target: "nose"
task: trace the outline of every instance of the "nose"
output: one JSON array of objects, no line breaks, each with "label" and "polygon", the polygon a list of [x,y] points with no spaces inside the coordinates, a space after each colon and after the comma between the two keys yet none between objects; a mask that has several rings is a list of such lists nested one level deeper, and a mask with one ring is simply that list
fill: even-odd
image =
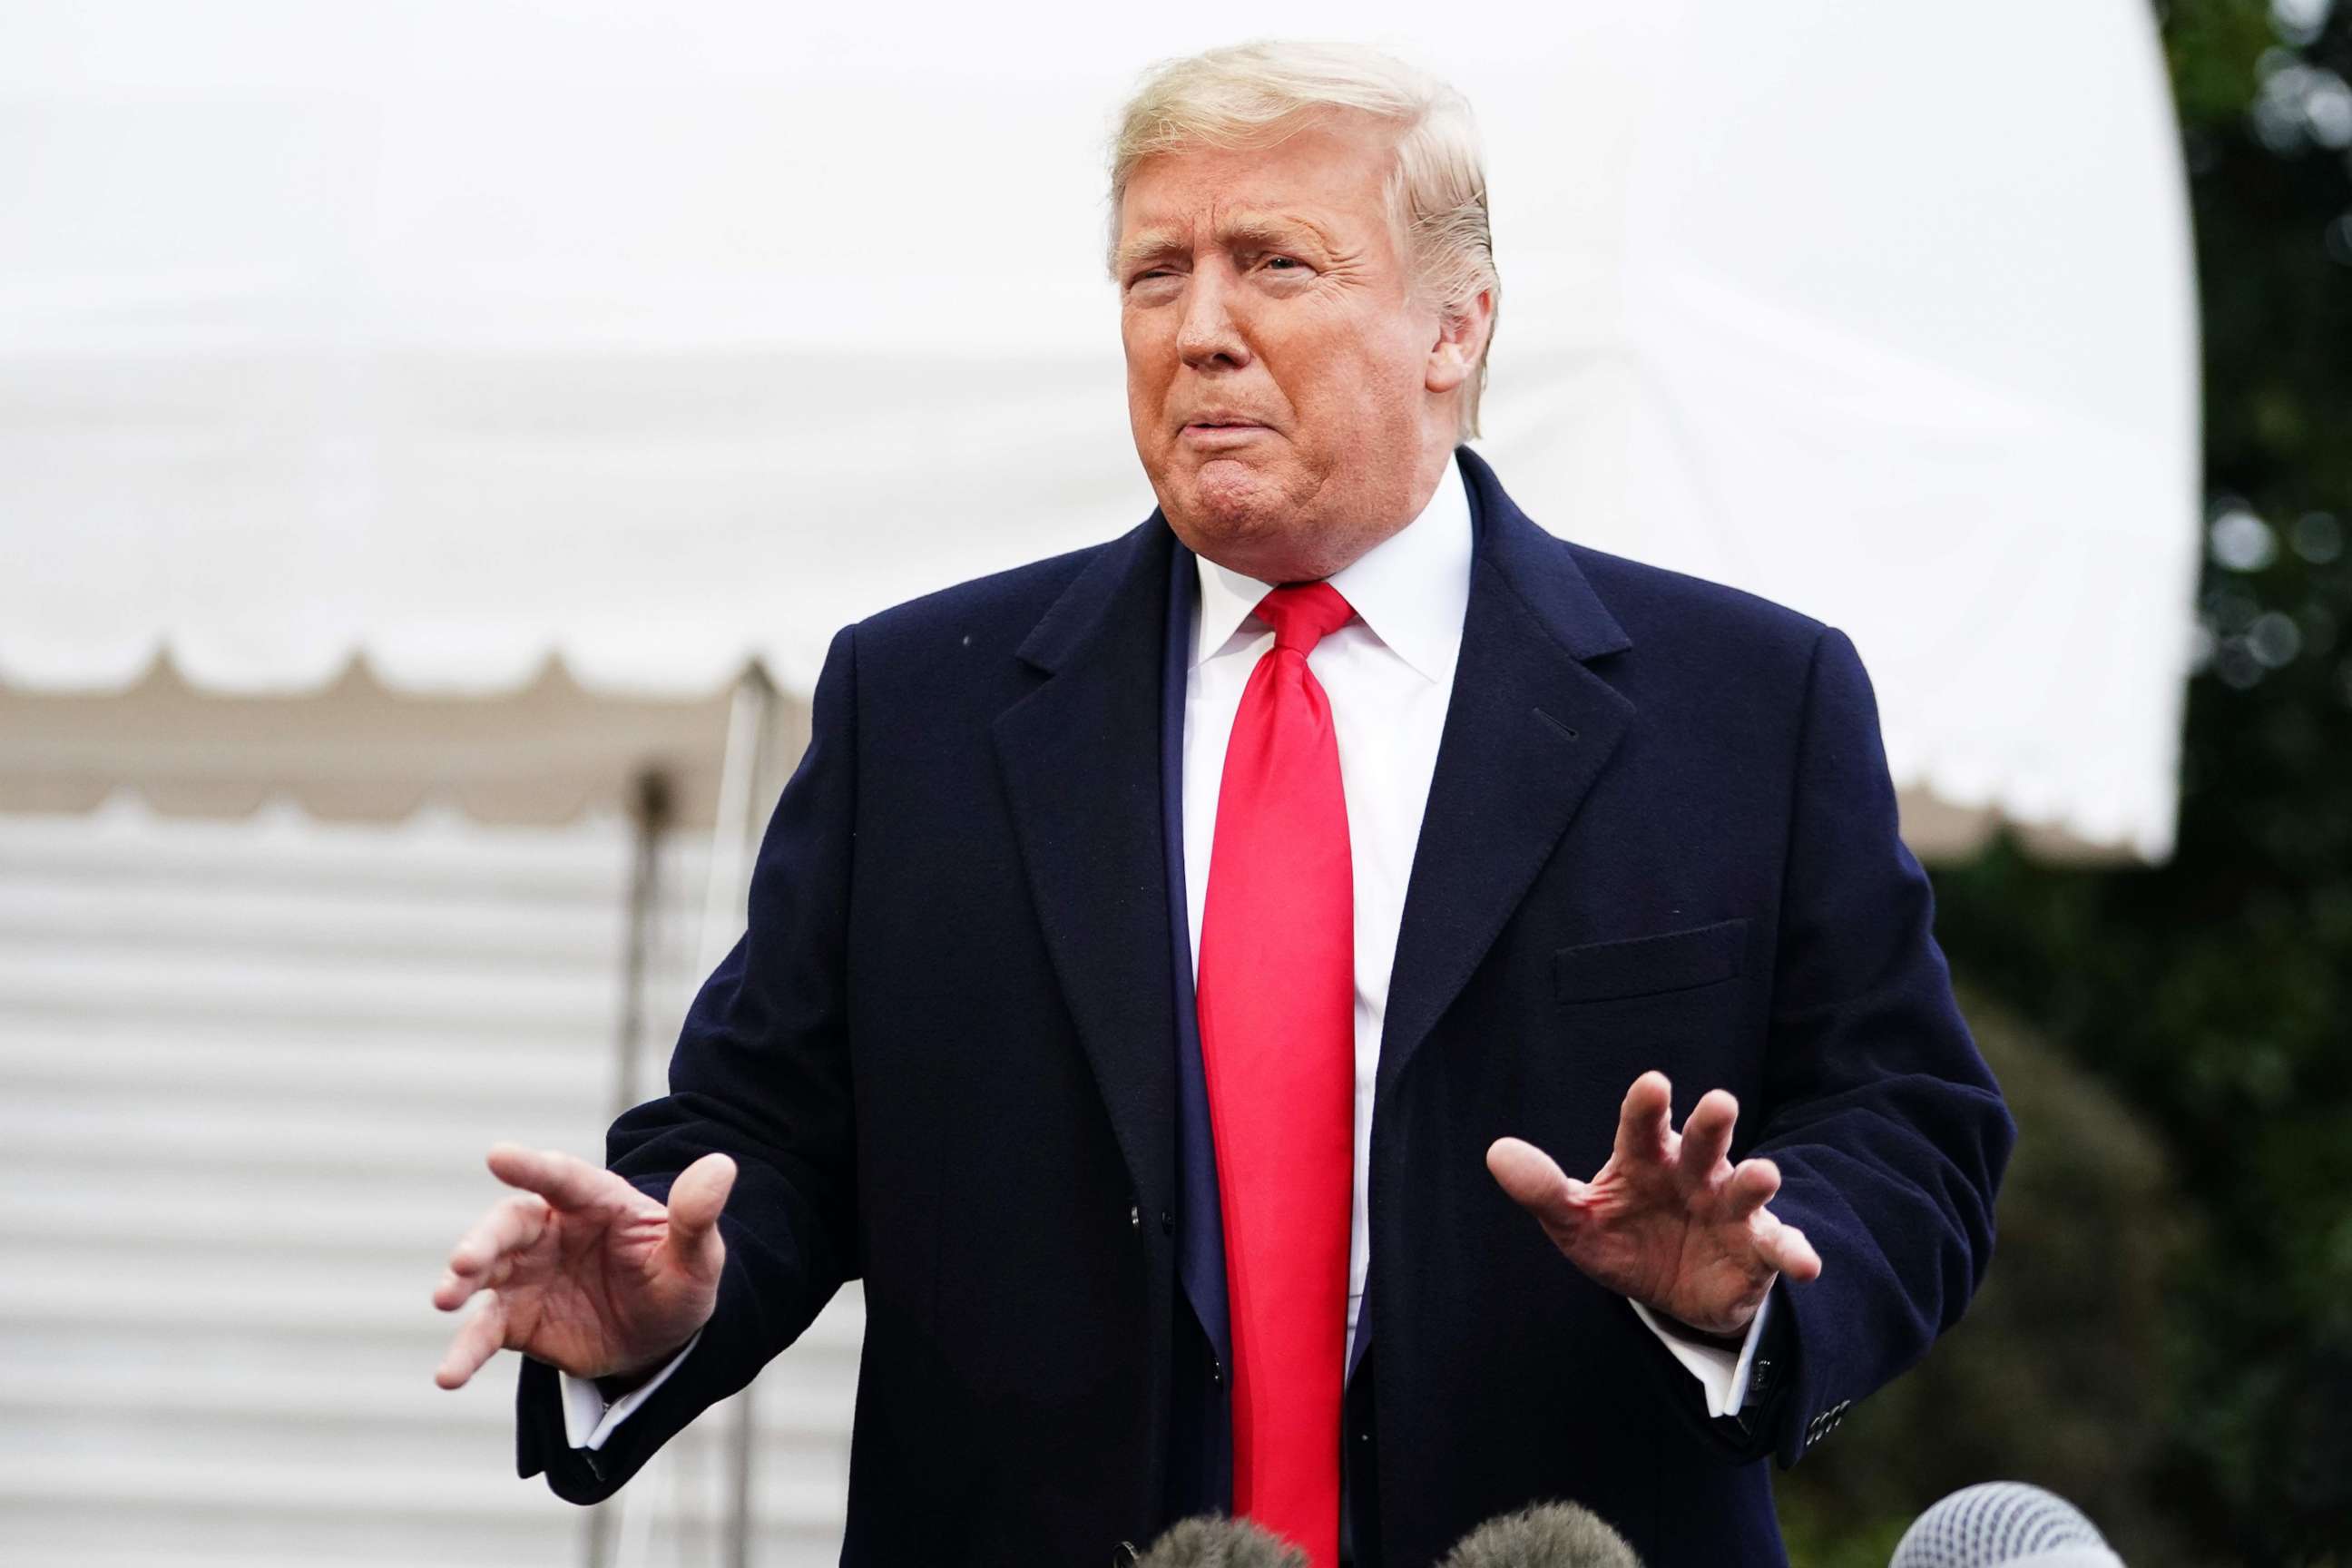
[{"label": "nose", "polygon": [[1250,352],[1231,310],[1233,281],[1222,265],[1197,266],[1188,279],[1176,342],[1181,362],[1195,371],[1245,366],[1250,361]]}]

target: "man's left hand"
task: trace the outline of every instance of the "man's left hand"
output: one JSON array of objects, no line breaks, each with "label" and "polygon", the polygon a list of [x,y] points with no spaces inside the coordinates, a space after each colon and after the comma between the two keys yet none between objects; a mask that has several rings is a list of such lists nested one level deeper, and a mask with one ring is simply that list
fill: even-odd
[{"label": "man's left hand", "polygon": [[1570,1178],[1546,1152],[1517,1138],[1500,1138],[1487,1152],[1488,1169],[1508,1194],[1535,1215],[1561,1253],[1596,1282],[1688,1327],[1711,1334],[1744,1334],[1778,1274],[1803,1283],[1820,1276],[1822,1260],[1801,1231],[1781,1222],[1766,1207],[1781,1184],[1778,1166],[1763,1157],[1728,1163],[1738,1104],[1730,1093],[1717,1089],[1701,1097],[1679,1134],[1671,1127],[1672,1090],[1666,1076],[1653,1069],[1635,1079],[1623,1102],[1612,1155],[1590,1183]]}]

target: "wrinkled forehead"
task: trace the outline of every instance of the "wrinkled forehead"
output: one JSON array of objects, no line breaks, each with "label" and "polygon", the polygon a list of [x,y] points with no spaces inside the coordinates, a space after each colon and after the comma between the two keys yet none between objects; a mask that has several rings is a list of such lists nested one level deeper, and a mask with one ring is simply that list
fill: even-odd
[{"label": "wrinkled forehead", "polygon": [[1394,164],[1394,139],[1384,128],[1322,121],[1305,121],[1267,144],[1244,147],[1191,146],[1154,154],[1139,162],[1129,174],[1116,216],[1117,247],[1123,251],[1138,242],[1179,240],[1194,247],[1263,237],[1271,229],[1301,229],[1333,245],[1360,244],[1390,223],[1388,180]]},{"label": "wrinkled forehead", "polygon": [[1191,256],[1211,249],[1234,252],[1280,250],[1320,260],[1352,253],[1363,247],[1345,219],[1304,210],[1265,209],[1213,205],[1187,218],[1161,217],[1141,222],[1121,232],[1111,262],[1119,273],[1160,258]]}]

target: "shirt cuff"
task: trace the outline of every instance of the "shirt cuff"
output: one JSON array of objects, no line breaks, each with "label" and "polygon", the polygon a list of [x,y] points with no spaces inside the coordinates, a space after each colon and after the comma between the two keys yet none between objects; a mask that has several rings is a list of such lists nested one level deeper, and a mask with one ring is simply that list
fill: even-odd
[{"label": "shirt cuff", "polygon": [[608,1405],[595,1381],[559,1372],[566,1439],[572,1448],[601,1449],[611,1434],[671,1376],[699,1340],[700,1330],[649,1380]]},{"label": "shirt cuff", "polygon": [[1775,1299],[1769,1289],[1737,1352],[1699,1342],[1672,1332],[1658,1317],[1642,1303],[1626,1299],[1635,1314],[1701,1385],[1708,1415],[1715,1418],[1736,1415],[1744,1406],[1756,1355]]}]

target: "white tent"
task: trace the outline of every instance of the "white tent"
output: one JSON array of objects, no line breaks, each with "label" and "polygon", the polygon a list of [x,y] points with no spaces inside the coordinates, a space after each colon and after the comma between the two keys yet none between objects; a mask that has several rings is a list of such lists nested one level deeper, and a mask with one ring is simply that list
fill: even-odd
[{"label": "white tent", "polygon": [[[18,1455],[0,1527],[27,1562],[543,1562],[553,1523],[469,1456],[506,1430],[492,1390],[425,1409],[424,1271],[459,1201],[445,1186],[495,1123],[553,1142],[591,1135],[608,1080],[623,1099],[738,912],[742,847],[795,744],[819,657],[837,626],[908,595],[1124,531],[1152,504],[1129,441],[1104,241],[1101,147],[1111,109],[1142,64],[1263,27],[1389,44],[1456,82],[1483,118],[1505,294],[1482,444],[1518,500],[1558,533],[1759,591],[1846,627],[1872,668],[1914,848],[1959,854],[2005,818],[2046,854],[2152,861],[2168,854],[2198,529],[2195,355],[2184,190],[2151,21],[2141,0],[1927,8],[1843,0],[1574,5],[1476,17],[1387,0],[1305,0],[1259,19],[1076,5],[856,11],[726,0],[209,0],[0,1],[0,1088],[21,1152],[0,1246],[28,1263],[0,1300],[0,1415]],[[761,1444],[739,1405],[725,1500],[674,1496],[628,1514],[626,1562],[827,1560],[857,1322],[852,1301],[764,1394]],[[252,1251],[253,1271],[224,1283],[179,1224]],[[718,829],[709,866],[656,849],[661,823]],[[593,1038],[619,993],[619,1051]],[[637,816],[635,875],[613,808]]]},{"label": "white tent", "polygon": [[[59,708],[0,752],[0,808],[50,804],[152,777],[127,706],[162,693],[499,695],[575,680],[585,694],[708,700],[753,658],[800,694],[837,625],[916,592],[1120,531],[1151,505],[1125,431],[1098,165],[1109,110],[1142,62],[1223,40],[1231,22],[1072,5],[871,16],[738,1],[698,5],[116,1],[11,10],[0,68],[0,686],[97,695],[76,741]],[[1842,0],[1555,7],[1541,21],[1435,26],[1425,7],[1313,0],[1279,16],[1286,32],[1371,37],[1429,63],[1472,95],[1486,132],[1504,296],[1484,445],[1522,504],[1558,533],[1758,590],[1845,626],[1873,668],[1914,844],[1927,854],[1966,848],[2002,816],[2054,852],[2156,859],[2168,853],[2197,533],[2194,347],[2183,189],[2152,26],[2138,0],[1925,11]],[[551,787],[543,814],[577,806],[578,779]]]}]

